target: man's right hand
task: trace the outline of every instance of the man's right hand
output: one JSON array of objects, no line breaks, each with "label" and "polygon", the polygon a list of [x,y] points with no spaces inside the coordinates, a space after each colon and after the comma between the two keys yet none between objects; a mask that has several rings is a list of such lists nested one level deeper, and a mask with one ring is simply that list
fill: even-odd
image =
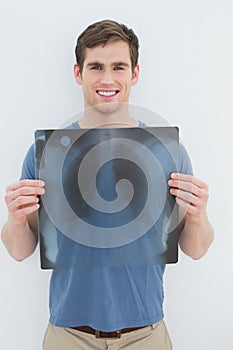
[{"label": "man's right hand", "polygon": [[45,193],[44,189],[45,183],[39,180],[22,180],[8,186],[6,190],[5,200],[8,210],[8,219],[5,225],[3,226],[1,234],[2,240],[10,255],[17,261],[22,261],[33,253],[36,247],[38,240],[38,232],[37,217],[36,213],[39,207],[39,200],[38,196]]},{"label": "man's right hand", "polygon": [[27,220],[27,216],[35,212],[39,209],[39,200],[38,196],[44,194],[45,192],[44,188],[45,184],[42,180],[22,180],[8,186],[6,189],[5,201],[8,209],[9,219],[16,225],[23,225]]}]

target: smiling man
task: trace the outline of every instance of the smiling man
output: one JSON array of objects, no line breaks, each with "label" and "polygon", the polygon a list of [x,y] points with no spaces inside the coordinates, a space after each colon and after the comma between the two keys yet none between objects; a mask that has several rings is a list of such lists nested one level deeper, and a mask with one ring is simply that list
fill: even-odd
[{"label": "smiling man", "polygon": [[[54,269],[50,285],[50,320],[43,343],[43,350],[119,349],[138,350],[172,350],[172,345],[163,318],[163,276],[165,269],[164,265],[151,264],[143,266],[94,267],[67,269]],[[91,25],[79,36],[75,52],[77,61],[73,68],[76,82],[82,86],[85,110],[82,119],[69,127],[74,128],[115,127],[124,127],[128,126],[143,127],[143,123],[130,116],[128,112],[128,104],[131,88],[137,83],[139,74],[138,57],[138,40],[133,31],[122,24],[109,20],[105,20]],[[24,260],[34,252],[38,239],[37,219],[38,203],[38,196],[45,194],[45,183],[36,179],[35,170],[34,148],[32,145],[25,159],[22,172],[21,180],[7,187],[5,199],[10,217],[2,229],[2,239],[12,257],[18,261]],[[193,259],[199,259],[206,253],[213,239],[213,230],[207,218],[206,209],[208,198],[208,185],[193,176],[189,158],[185,150],[181,147],[179,173],[172,173],[168,183],[180,209],[186,211],[182,221],[179,244],[182,250]]]}]

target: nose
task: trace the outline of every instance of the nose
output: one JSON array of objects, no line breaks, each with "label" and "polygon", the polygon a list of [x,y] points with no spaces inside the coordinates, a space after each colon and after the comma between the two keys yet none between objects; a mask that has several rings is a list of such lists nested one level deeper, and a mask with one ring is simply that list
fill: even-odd
[{"label": "nose", "polygon": [[103,73],[101,79],[101,83],[103,84],[107,84],[109,85],[114,83],[113,74],[114,73],[110,70],[107,70],[103,71]]}]

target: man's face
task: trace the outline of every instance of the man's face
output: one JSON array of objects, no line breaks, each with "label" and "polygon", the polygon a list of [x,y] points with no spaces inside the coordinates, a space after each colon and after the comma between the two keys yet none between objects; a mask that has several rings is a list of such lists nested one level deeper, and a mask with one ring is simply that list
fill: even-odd
[{"label": "man's face", "polygon": [[100,46],[86,50],[86,56],[84,62],[82,74],[80,71],[79,67],[75,64],[74,72],[77,83],[82,85],[85,108],[93,107],[93,109],[105,114],[116,112],[120,107],[119,103],[128,103],[131,87],[137,83],[138,79],[139,68],[137,64],[133,73],[132,70],[129,47],[127,43],[123,41],[118,41],[105,45],[104,47]]}]

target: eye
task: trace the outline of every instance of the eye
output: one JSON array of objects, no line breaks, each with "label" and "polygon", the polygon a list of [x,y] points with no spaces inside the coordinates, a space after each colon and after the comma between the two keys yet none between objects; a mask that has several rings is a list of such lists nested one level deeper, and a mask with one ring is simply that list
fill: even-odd
[{"label": "eye", "polygon": [[95,65],[90,68],[93,70],[101,70],[102,69],[101,65]]},{"label": "eye", "polygon": [[116,66],[115,68],[114,66],[114,70],[124,70],[124,68],[120,66]]}]

